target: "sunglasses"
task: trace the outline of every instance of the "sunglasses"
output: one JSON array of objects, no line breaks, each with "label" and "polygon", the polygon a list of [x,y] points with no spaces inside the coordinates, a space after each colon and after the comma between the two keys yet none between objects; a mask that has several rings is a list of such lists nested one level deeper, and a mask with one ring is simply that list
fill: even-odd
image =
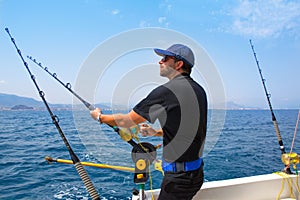
[{"label": "sunglasses", "polygon": [[180,60],[181,59],[179,59],[174,56],[164,55],[161,60],[163,62],[165,62],[169,60],[170,59],[174,59],[175,61],[176,62]]}]

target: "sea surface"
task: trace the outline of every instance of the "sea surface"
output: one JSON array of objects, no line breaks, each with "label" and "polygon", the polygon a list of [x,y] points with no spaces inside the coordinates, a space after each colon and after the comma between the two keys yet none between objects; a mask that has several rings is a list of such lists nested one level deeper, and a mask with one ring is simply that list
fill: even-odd
[{"label": "sea surface", "polygon": [[[23,199],[61,199],[65,200],[78,199],[90,199],[78,174],[73,165],[58,163],[49,164],[44,158],[49,155],[53,158],[70,159],[68,151],[50,116],[47,111],[0,111],[0,200]],[[205,168],[205,181],[211,181],[220,180],[264,174],[282,170],[284,166],[281,162],[281,153],[269,110],[229,110],[221,111],[224,118],[224,123],[209,119],[208,139],[204,156]],[[78,111],[54,110],[53,113],[59,118],[59,124],[71,147],[81,161],[100,163],[130,167],[134,166],[131,157],[131,146],[120,138],[115,132],[105,125],[100,125],[91,119],[88,111]],[[112,200],[117,199],[131,199],[132,189],[138,187],[133,181],[133,173],[129,172],[90,167],[84,167],[102,199]],[[274,110],[278,122],[284,144],[288,153],[290,150],[295,130],[298,110]],[[159,171],[152,170],[150,177],[152,181],[146,182],[146,189],[159,188],[162,176]],[[157,145],[161,143],[161,138],[139,138],[144,141]],[[295,139],[295,145],[293,151],[300,153],[300,132]],[[156,152],[161,156],[161,148]],[[210,117],[219,116],[210,114]]]}]

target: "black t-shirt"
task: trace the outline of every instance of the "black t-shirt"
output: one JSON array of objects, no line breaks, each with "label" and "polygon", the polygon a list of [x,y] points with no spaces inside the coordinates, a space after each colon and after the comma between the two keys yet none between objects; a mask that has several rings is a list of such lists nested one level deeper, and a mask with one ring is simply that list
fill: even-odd
[{"label": "black t-shirt", "polygon": [[198,159],[200,150],[203,148],[204,142],[206,136],[207,116],[207,101],[206,94],[203,88],[197,83],[187,74],[180,74],[165,84],[156,88],[144,99],[133,108],[134,111],[152,123],[154,123],[158,118],[164,134],[163,137],[163,158],[168,162],[172,162],[176,161],[181,162],[192,161]]}]

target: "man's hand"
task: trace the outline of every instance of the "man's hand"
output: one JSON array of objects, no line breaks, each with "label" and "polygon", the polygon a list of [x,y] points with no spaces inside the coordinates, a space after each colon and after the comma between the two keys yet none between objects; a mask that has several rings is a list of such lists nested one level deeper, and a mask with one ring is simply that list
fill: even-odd
[{"label": "man's hand", "polygon": [[158,132],[152,128],[152,127],[147,124],[141,124],[140,127],[140,132],[142,136],[153,136],[157,134]]},{"label": "man's hand", "polygon": [[98,121],[101,122],[101,113],[102,113],[100,108],[97,108],[92,111],[90,111],[90,114],[93,119]]}]

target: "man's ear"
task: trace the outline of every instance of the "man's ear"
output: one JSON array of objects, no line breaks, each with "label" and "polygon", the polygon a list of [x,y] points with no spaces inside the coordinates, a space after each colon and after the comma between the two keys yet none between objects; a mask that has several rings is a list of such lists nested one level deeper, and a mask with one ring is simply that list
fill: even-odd
[{"label": "man's ear", "polygon": [[184,62],[180,60],[181,61],[178,61],[177,60],[176,65],[175,69],[178,70],[181,68],[182,68],[182,67],[184,64]]}]

